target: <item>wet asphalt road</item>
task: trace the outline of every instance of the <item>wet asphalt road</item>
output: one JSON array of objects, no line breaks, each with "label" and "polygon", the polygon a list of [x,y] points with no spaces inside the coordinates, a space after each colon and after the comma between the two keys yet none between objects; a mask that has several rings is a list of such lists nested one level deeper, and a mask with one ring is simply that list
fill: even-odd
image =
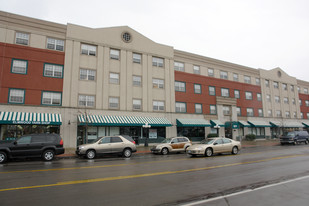
[{"label": "wet asphalt road", "polygon": [[[275,146],[248,148],[243,149],[239,155],[218,155],[206,158],[202,157],[192,158],[184,154],[171,154],[166,156],[147,154],[135,154],[129,159],[114,157],[101,158],[90,161],[83,159],[58,159],[52,162],[43,162],[39,160],[23,161],[14,161],[0,166],[0,205],[6,206],[13,205],[105,205],[173,205],[221,205],[308,205],[309,199],[309,154],[309,146],[305,145],[295,146]],[[308,179],[294,180],[296,178],[308,176]],[[198,202],[206,199],[210,200],[207,202]],[[303,191],[298,194],[297,189]]]}]

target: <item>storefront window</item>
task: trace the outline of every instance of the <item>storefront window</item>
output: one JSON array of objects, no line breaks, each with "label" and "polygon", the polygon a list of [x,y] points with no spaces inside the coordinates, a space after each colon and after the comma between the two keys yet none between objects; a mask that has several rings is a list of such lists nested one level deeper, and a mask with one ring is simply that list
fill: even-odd
[{"label": "storefront window", "polygon": [[54,133],[59,134],[60,132],[60,126],[52,125],[1,125],[0,136],[0,140],[14,140],[17,138],[21,137],[22,135],[36,133]]},{"label": "storefront window", "polygon": [[205,127],[177,127],[177,136],[183,136],[187,137],[192,141],[200,141],[204,139],[205,139]]}]

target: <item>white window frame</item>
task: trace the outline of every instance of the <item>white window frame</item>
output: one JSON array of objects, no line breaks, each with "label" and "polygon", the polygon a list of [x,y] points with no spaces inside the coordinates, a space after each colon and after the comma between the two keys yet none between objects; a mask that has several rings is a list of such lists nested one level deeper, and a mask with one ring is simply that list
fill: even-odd
[{"label": "white window frame", "polygon": [[119,109],[119,97],[109,97],[109,109]]},{"label": "white window frame", "polygon": [[268,111],[268,117],[272,117],[272,110],[270,108]]},{"label": "white window frame", "polygon": [[62,102],[62,96],[61,92],[42,91],[42,105],[48,105],[57,106],[61,106]]},{"label": "white window frame", "polygon": [[290,112],[288,111],[285,112],[285,117],[288,118],[290,118]]},{"label": "white window frame", "polygon": [[80,68],[80,80],[82,80],[95,81],[96,79],[96,72],[95,70]]},{"label": "white window frame", "polygon": [[162,58],[156,57],[152,57],[152,65],[155,67],[162,67],[163,69],[164,65],[164,59]]},{"label": "white window frame", "polygon": [[258,115],[259,117],[263,117],[263,109],[259,108],[258,111]]},{"label": "white window frame", "polygon": [[[91,95],[79,95],[78,103],[79,107],[94,107],[95,105],[95,96]],[[80,103],[83,102],[83,104]]]},{"label": "white window frame", "polygon": [[134,86],[136,86],[141,87],[142,83],[142,77],[141,76],[133,75],[132,80],[133,87]]},{"label": "white window frame", "polygon": [[109,79],[109,83],[112,84],[119,84],[120,83],[119,78],[120,74],[119,76],[119,73],[114,73],[110,72]]},{"label": "white window frame", "polygon": [[194,65],[193,66],[193,73],[196,74],[200,74],[200,66]]},{"label": "white window frame", "polygon": [[285,104],[289,104],[289,100],[288,97],[284,97],[284,102]]},{"label": "white window frame", "polygon": [[224,97],[229,97],[230,96],[229,91],[229,89],[227,88],[221,88],[221,96]]},{"label": "white window frame", "polygon": [[276,89],[280,88],[279,87],[279,83],[275,81],[273,83],[273,87]]},{"label": "white window frame", "polygon": [[262,97],[261,93],[257,93],[257,101],[262,101]]},{"label": "white window frame", "polygon": [[230,110],[231,110],[230,106],[227,106],[223,105],[223,115],[228,116],[232,115],[231,114]]},{"label": "white window frame", "polygon": [[212,68],[208,68],[208,76],[210,77],[214,77],[214,69]]},{"label": "white window frame", "polygon": [[305,104],[308,108],[309,106],[309,100],[305,100]]},{"label": "white window frame", "polygon": [[202,114],[203,110],[202,112],[202,104],[198,103],[195,103],[195,113],[200,114]]},{"label": "white window frame", "polygon": [[270,83],[269,80],[265,79],[265,86],[268,87],[269,87]]},{"label": "white window frame", "polygon": [[152,81],[153,85],[153,88],[160,89],[164,89],[164,80],[162,79],[155,79],[155,77]]},{"label": "white window frame", "polygon": [[182,92],[186,92],[186,83],[185,82],[175,81],[175,91]]},{"label": "white window frame", "polygon": [[81,54],[92,56],[96,56],[96,53],[97,47],[93,45],[85,44],[81,44]]},{"label": "white window frame", "polygon": [[185,70],[185,68],[184,63],[175,61],[174,64],[174,70],[176,71],[180,71],[184,72]]},{"label": "white window frame", "polygon": [[49,37],[47,39],[46,48],[52,50],[60,51],[64,51],[64,40],[57,39]]},{"label": "white window frame", "polygon": [[286,83],[282,83],[282,88],[283,90],[287,90],[287,84]]},{"label": "white window frame", "polygon": [[29,33],[17,32],[16,33],[15,43],[21,45],[29,45],[29,39],[30,35]]},{"label": "white window frame", "polygon": [[275,103],[280,103],[280,96],[276,96],[274,97]]},{"label": "white window frame", "polygon": [[8,103],[19,104],[24,104],[25,102],[25,91],[24,89],[20,89],[10,88],[9,91],[9,96]]},{"label": "white window frame", "polygon": [[276,110],[276,117],[282,117],[282,115],[281,110]]},{"label": "white window frame", "polygon": [[142,59],[142,55],[137,53],[133,53],[133,63],[141,64]]},{"label": "white window frame", "polygon": [[[201,84],[194,84],[194,93],[197,94],[201,94],[202,92],[202,88]],[[197,87],[198,87],[198,88],[197,89]]]},{"label": "white window frame", "polygon": [[26,60],[16,59],[12,59],[12,73],[21,74],[27,74],[28,61]]},{"label": "white window frame", "polygon": [[254,115],[254,109],[252,108],[248,108],[246,109],[247,113],[248,118],[249,117],[253,117]]},{"label": "white window frame", "polygon": [[165,111],[165,105],[164,101],[153,101],[153,111]]},{"label": "white window frame", "polygon": [[110,49],[110,59],[117,60],[121,59],[120,58],[120,50],[116,49]]},{"label": "white window frame", "polygon": [[186,109],[187,111],[186,107],[186,103],[182,102],[176,102],[175,105],[175,112],[178,113],[186,113]]},{"label": "white window frame", "polygon": [[228,72],[224,71],[220,71],[220,78],[222,79],[226,79],[227,81],[228,77]]},{"label": "white window frame", "polygon": [[141,110],[142,108],[142,100],[140,99],[133,99],[132,103],[133,109],[134,110]]},{"label": "white window frame", "polygon": [[304,88],[304,94],[308,94],[308,88]]},{"label": "white window frame", "polygon": [[237,116],[241,116],[241,108],[240,107],[236,107],[236,110]]},{"label": "white window frame", "polygon": [[240,97],[240,91],[235,89],[234,92],[234,98],[239,99]]},{"label": "white window frame", "polygon": [[[58,65],[46,63],[44,65],[44,76],[47,77],[59,78],[63,78],[63,65]],[[60,74],[62,75],[59,75]]]},{"label": "white window frame", "polygon": [[245,92],[245,99],[248,100],[252,100],[253,99],[253,95],[252,92]]},{"label": "white window frame", "polygon": [[260,79],[261,78],[255,78],[256,80],[256,85],[260,85],[261,84]]},{"label": "white window frame", "polygon": [[233,73],[233,80],[238,82],[239,80],[239,75],[237,73]]},{"label": "white window frame", "polygon": [[251,77],[249,76],[244,75],[244,82],[250,84],[251,84]]},{"label": "white window frame", "polygon": [[216,105],[210,105],[209,109],[210,107],[210,114],[212,115],[216,115],[217,113],[217,109]]}]

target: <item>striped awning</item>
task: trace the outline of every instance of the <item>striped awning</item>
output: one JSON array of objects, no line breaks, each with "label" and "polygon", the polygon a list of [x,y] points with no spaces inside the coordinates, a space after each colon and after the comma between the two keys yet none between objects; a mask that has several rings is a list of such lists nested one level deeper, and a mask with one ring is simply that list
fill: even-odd
[{"label": "striped awning", "polygon": [[264,121],[248,121],[248,123],[252,125],[254,127],[271,127],[271,126],[268,122]]},{"label": "striped awning", "polygon": [[80,125],[102,126],[142,126],[148,123],[148,125],[155,126],[162,126],[166,127],[168,126],[172,126],[171,122],[167,119],[162,117],[148,117],[128,116],[118,116],[98,115],[78,115],[78,120]]},{"label": "striped awning", "polygon": [[210,127],[211,125],[209,121],[204,119],[176,119],[177,125],[179,127]]},{"label": "striped awning", "polygon": [[251,126],[248,122],[244,121],[238,121],[238,123],[239,123],[241,127],[251,127]]},{"label": "striped awning", "polygon": [[16,124],[14,125],[22,124],[41,125],[61,125],[62,123],[61,115],[59,114],[45,113],[41,113],[21,112],[6,112],[0,111],[0,124]]},{"label": "striped awning", "polygon": [[214,126],[212,127],[216,126],[225,127],[225,123],[223,123],[219,120],[210,120],[211,126]]},{"label": "striped awning", "polygon": [[302,123],[295,121],[284,121],[283,123],[283,127],[292,128],[300,128],[305,127]]},{"label": "striped awning", "polygon": [[274,127],[282,127],[283,125],[284,124],[280,121],[270,121],[271,126]]},{"label": "striped awning", "polygon": [[303,121],[302,123],[305,127],[309,127],[309,121]]}]

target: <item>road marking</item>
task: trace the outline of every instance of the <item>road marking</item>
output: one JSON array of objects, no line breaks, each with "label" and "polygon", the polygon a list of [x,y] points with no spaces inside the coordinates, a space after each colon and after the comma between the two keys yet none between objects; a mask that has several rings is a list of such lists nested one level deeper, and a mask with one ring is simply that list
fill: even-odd
[{"label": "road marking", "polygon": [[[83,169],[87,169],[104,168],[115,167],[124,166],[137,165],[154,163],[158,163],[176,161],[180,161],[185,160],[192,161],[192,159],[190,158],[180,158],[182,159],[170,160],[165,160],[151,161],[140,163],[135,163],[117,164],[111,165],[93,166],[76,167],[66,168],[62,168],[48,169],[30,170],[8,171],[10,172],[0,172],[0,174],[20,173],[24,173],[28,172],[32,173],[35,172],[39,172],[58,171],[72,170]],[[247,153],[239,154],[236,156],[248,155],[263,153],[266,153],[264,152],[256,152],[252,153]],[[208,157],[201,156],[201,157],[192,158],[195,159],[197,159],[210,158]],[[224,155],[227,156],[234,156],[236,155]],[[0,165],[0,166],[4,166],[2,165]],[[214,157],[216,157],[215,155]]]},{"label": "road marking", "polygon": [[277,186],[289,183],[294,182],[305,179],[309,178],[309,174],[308,176],[305,176],[288,180],[281,182],[268,185],[252,189],[248,189],[238,192],[230,194],[217,197],[204,200],[196,201],[197,202],[193,202],[186,204],[181,205],[183,206],[191,206],[208,203],[211,202],[218,200],[235,196],[252,192]]},{"label": "road marking", "polygon": [[68,185],[82,184],[87,183],[101,182],[108,181],[120,180],[138,178],[156,176],[163,175],[176,174],[183,173],[200,171],[213,169],[227,167],[257,163],[265,162],[269,161],[278,160],[297,157],[304,156],[306,155],[291,155],[289,156],[282,156],[265,159],[249,161],[245,162],[220,165],[207,167],[191,169],[171,171],[167,171],[151,173],[139,174],[135,175],[121,176],[111,177],[101,178],[89,179],[72,181],[60,182],[53,184],[41,185],[29,186],[12,188],[0,189],[0,192],[9,191],[28,189],[50,187]]}]

